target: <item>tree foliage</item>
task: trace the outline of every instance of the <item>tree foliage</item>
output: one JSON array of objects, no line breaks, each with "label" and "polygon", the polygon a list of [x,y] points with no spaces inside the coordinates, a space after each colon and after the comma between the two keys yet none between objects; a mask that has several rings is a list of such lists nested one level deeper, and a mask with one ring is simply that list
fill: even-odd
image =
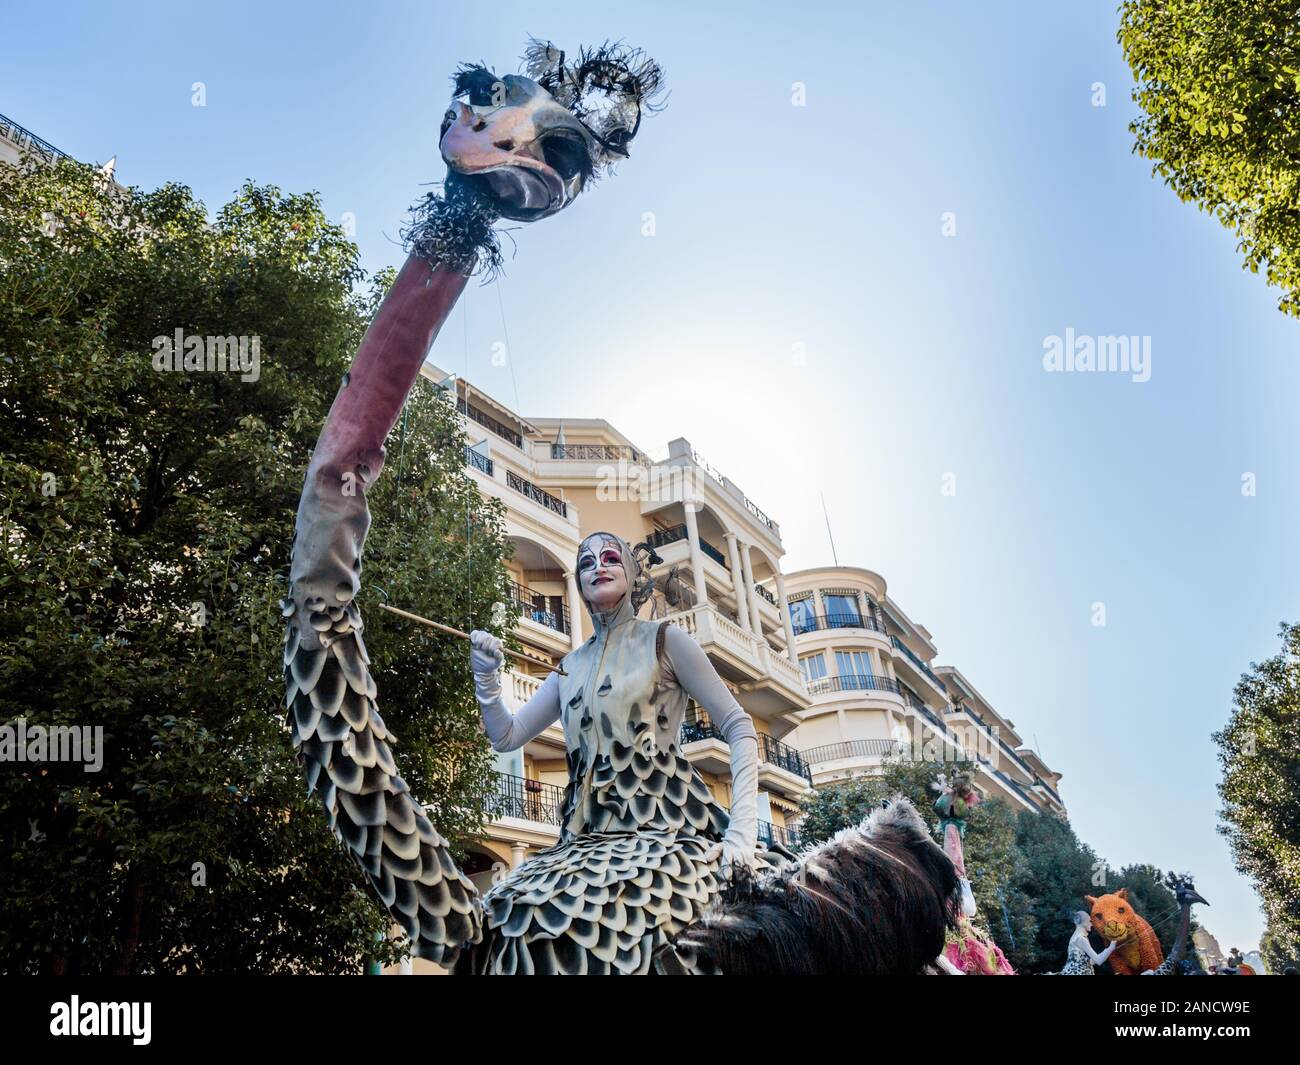
[{"label": "tree foliage", "polygon": [[1300,711],[1300,625],[1282,625],[1280,632],[1282,647],[1275,657],[1253,665],[1235,687],[1235,708],[1225,728],[1214,735],[1223,772],[1219,792],[1222,802],[1220,831],[1228,838],[1238,870],[1253,882],[1264,904],[1271,963],[1289,961],[1300,956]]},{"label": "tree foliage", "polygon": [[[354,246],[324,216],[316,198],[248,184],[211,219],[186,188],[122,189],[77,163],[0,168],[0,720],[35,725],[103,726],[105,762],[98,773],[70,763],[6,763],[0,776],[0,969],[53,972],[354,972],[389,923],[327,829],[317,799],[308,800],[283,724],[282,629],[276,601],[285,593],[293,520],[308,458],[344,372],[383,290],[383,281],[366,288]],[[463,439],[450,406],[426,387],[409,402],[406,423],[389,441],[389,469],[375,490],[362,597],[382,714],[399,739],[397,762],[443,832],[460,840],[480,826],[491,758],[477,724],[464,646],[396,621],[376,609],[375,585],[422,614],[487,625],[492,603],[503,599],[505,543],[499,507],[483,504],[463,471]],[[154,340],[183,334],[260,338],[260,371],[253,381],[228,371],[158,372]]]},{"label": "tree foliage", "polygon": [[1183,199],[1214,215],[1237,236],[1245,268],[1264,272],[1269,284],[1281,288],[1280,310],[1300,317],[1300,4],[1293,0],[1124,0],[1118,37],[1137,83],[1132,96],[1144,114],[1129,127],[1136,137],[1135,152],[1152,161],[1155,173]]}]

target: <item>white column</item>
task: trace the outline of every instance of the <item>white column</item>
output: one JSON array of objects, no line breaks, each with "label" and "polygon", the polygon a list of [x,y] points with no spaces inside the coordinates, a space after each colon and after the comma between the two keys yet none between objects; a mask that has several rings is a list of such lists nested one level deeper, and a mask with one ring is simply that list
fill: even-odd
[{"label": "white column", "polygon": [[577,648],[582,643],[581,629],[584,610],[579,592],[575,572],[565,572],[567,606],[570,620],[570,636],[572,648]]},{"label": "white column", "polygon": [[697,606],[704,606],[708,604],[708,600],[702,553],[699,542],[698,524],[694,504],[687,500],[684,504],[684,510],[690,560]]},{"label": "white column", "polygon": [[526,857],[527,845],[521,842],[514,842],[511,846],[511,868],[518,868],[524,861]]},{"label": "white column", "polygon": [[782,572],[778,569],[775,576],[778,604],[781,615],[787,646],[787,655],[794,664],[798,666],[798,655],[795,646],[795,641],[789,604],[786,595],[786,591]]},{"label": "white column", "polygon": [[725,532],[724,537],[727,542],[729,556],[731,567],[731,574],[738,618],[740,626],[748,631],[750,627],[748,604],[748,597],[744,594],[742,570],[736,535],[734,532]]},{"label": "white column", "polygon": [[759,612],[750,552],[751,548],[748,543],[741,543],[740,548],[743,572],[744,590],[748,599],[750,618],[750,630],[762,641],[761,616]]}]

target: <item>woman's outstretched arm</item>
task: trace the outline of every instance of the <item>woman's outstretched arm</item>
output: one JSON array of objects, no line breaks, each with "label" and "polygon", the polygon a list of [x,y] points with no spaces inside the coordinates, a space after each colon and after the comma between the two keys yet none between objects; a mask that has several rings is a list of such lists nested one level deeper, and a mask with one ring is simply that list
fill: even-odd
[{"label": "woman's outstretched arm", "polygon": [[665,633],[665,650],[671,672],[676,681],[708,714],[730,748],[730,758],[732,798],[728,830],[722,843],[715,848],[723,866],[742,864],[753,868],[757,837],[757,735],[750,717],[727,688],[699,644],[679,626],[669,624]]},{"label": "woman's outstretched arm", "polygon": [[516,750],[538,735],[560,717],[558,673],[549,674],[536,693],[515,713],[511,712],[504,702],[499,670],[504,660],[499,639],[486,632],[475,630],[470,634],[471,648],[471,665],[474,675],[476,697],[481,709],[486,733],[495,751],[504,752]]}]

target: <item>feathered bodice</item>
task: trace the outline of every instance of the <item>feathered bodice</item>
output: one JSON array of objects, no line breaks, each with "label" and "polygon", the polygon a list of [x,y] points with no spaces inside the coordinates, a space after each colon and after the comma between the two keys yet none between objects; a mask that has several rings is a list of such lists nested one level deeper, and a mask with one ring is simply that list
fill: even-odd
[{"label": "feathered bodice", "polygon": [[656,829],[720,836],[726,828],[727,814],[714,800],[708,787],[680,751],[680,732],[687,702],[687,693],[675,684],[664,684],[663,654],[664,625],[626,617],[612,624],[599,626],[594,637],[564,658],[567,675],[560,678],[561,721],[566,741],[569,778],[562,809],[562,841],[590,832],[627,832]]}]

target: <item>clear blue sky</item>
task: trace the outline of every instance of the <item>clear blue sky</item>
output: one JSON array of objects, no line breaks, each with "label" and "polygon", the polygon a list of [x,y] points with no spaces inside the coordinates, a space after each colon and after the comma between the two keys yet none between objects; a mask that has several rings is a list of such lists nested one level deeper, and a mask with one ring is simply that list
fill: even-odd
[{"label": "clear blue sky", "polygon": [[[1278,621],[1300,616],[1295,551],[1300,326],[1275,311],[1275,294],[1239,267],[1231,235],[1168,192],[1131,153],[1129,74],[1114,39],[1116,3],[859,4],[325,3],[84,5],[75,14],[45,2],[8,4],[0,111],[84,161],[119,156],[118,179],[144,187],[183,181],[214,209],[247,177],[293,190],[318,189],[332,218],[352,211],[367,268],[399,263],[396,235],[408,205],[444,172],[434,144],[454,64],[479,58],[510,72],[529,32],[570,47],[612,36],[643,46],[665,65],[672,94],[667,111],[646,121],[629,163],[568,213],[517,234],[518,252],[500,285],[514,369],[491,366],[491,345],[504,336],[497,291],[474,287],[435,357],[528,414],[605,417],[654,454],[682,434],[782,524],[791,569],[830,559],[818,493],[825,491],[840,561],[880,570],[902,607],[934,632],[942,662],[956,664],[1066,776],[1061,788],[1078,832],[1115,865],[1137,861],[1193,871],[1212,907],[1201,916],[1225,946],[1253,947],[1263,922],[1216,829],[1218,768],[1209,734],[1225,721],[1240,671],[1276,650]],[[1043,373],[1043,339],[1071,327],[1079,334],[1151,336],[1152,379]],[[190,106],[193,82],[206,83],[207,107]],[[941,236],[943,212],[956,212],[957,236]],[[792,83],[806,84],[807,106],[791,106]],[[1106,627],[1092,626],[1092,603],[1106,603]],[[1258,495],[1242,497],[1244,472],[1256,474]],[[1092,107],[1093,83],[1105,83],[1107,106]],[[640,235],[645,211],[655,213],[656,236]],[[944,474],[956,475],[956,496],[941,494]]]}]

